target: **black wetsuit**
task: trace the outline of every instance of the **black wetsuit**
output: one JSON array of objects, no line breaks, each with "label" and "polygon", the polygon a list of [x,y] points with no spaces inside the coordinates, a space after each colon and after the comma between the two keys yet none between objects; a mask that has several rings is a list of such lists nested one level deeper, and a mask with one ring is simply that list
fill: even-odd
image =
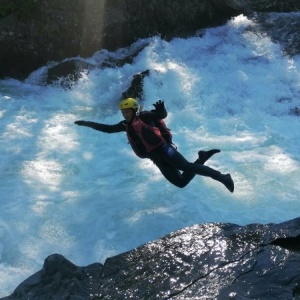
[{"label": "black wetsuit", "polygon": [[[166,143],[166,144],[160,146],[151,152],[147,154],[147,158],[151,159],[160,170],[164,177],[170,182],[176,186],[182,188],[186,186],[194,177],[196,174],[209,177],[222,182],[220,176],[225,176],[218,171],[203,165],[198,159],[193,163],[189,162],[177,151],[175,147]],[[126,119],[114,125],[110,125],[86,121],[76,121],[75,124],[85,126],[107,133],[114,133],[126,131],[127,125],[130,130],[130,121],[128,125]],[[164,108],[157,111],[158,110],[144,111],[139,114],[140,119],[144,122],[150,124],[154,121],[159,119],[163,119],[167,117],[167,112]]]}]

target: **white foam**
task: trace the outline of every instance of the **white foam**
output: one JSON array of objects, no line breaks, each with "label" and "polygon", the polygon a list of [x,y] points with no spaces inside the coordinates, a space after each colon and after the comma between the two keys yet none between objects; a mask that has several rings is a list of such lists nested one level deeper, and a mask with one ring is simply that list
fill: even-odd
[{"label": "white foam", "polygon": [[[8,296],[21,281],[40,269],[45,258],[52,253],[60,253],[80,266],[98,261],[103,262],[108,257],[131,249],[179,228],[203,222],[232,222],[238,224],[280,222],[299,216],[300,144],[299,117],[289,115],[290,111],[298,105],[300,92],[299,57],[289,58],[282,56],[280,46],[272,43],[267,35],[253,34],[247,27],[253,23],[244,16],[239,16],[224,26],[207,30],[204,36],[166,42],[157,37],[137,42],[130,50],[122,49],[112,55],[120,57],[140,44],[150,43],[131,64],[116,68],[92,70],[68,91],[57,87],[41,87],[37,85],[45,69],[37,71],[24,83],[13,80],[0,81],[1,170],[0,177],[1,208],[0,231],[0,296]],[[113,124],[122,120],[117,105],[122,92],[128,88],[132,75],[150,68],[150,76],[145,78],[143,109],[152,109],[152,103],[159,99],[164,99],[169,115],[166,121],[172,131],[175,143],[186,158],[194,162],[200,149],[220,148],[222,152],[211,159],[207,165],[232,174],[236,187],[234,194],[229,193],[220,183],[198,176],[183,190],[169,184],[150,161],[137,159],[128,145],[125,134],[107,134],[72,124],[80,119]],[[89,59],[91,63],[97,63],[110,53],[103,50]]]}]

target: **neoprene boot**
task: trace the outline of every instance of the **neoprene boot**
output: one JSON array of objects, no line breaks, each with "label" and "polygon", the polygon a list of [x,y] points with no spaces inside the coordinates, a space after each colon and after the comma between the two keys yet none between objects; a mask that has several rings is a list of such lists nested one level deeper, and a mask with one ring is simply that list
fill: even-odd
[{"label": "neoprene boot", "polygon": [[232,193],[234,192],[234,183],[232,179],[230,174],[220,174],[219,177],[218,181],[224,184],[227,189]]},{"label": "neoprene boot", "polygon": [[[201,171],[197,174],[209,177],[224,184],[227,189],[231,192],[235,191],[234,190],[234,183],[232,179],[230,174],[223,174],[220,172],[204,165],[201,165]],[[199,167],[200,169],[200,166]]]},{"label": "neoprene boot", "polygon": [[208,151],[200,151],[198,152],[198,156],[199,158],[197,159],[197,163],[203,164],[215,154],[221,152],[221,150],[217,149],[212,149]]}]

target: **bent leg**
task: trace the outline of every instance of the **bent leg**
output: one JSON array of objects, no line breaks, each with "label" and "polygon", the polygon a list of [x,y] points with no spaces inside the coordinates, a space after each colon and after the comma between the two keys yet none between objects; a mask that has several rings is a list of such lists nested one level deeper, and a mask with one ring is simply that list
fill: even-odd
[{"label": "bent leg", "polygon": [[164,158],[165,162],[172,166],[176,169],[183,171],[182,180],[186,180],[186,184],[191,181],[195,174],[209,177],[224,184],[227,189],[231,192],[235,191],[234,190],[234,184],[230,174],[222,174],[218,171],[206,166],[200,164],[188,162],[176,149],[172,148],[173,149],[168,149]]},{"label": "bent leg", "polygon": [[[208,151],[199,151],[198,154],[199,157],[198,158],[194,163],[195,164],[200,164],[204,165],[205,162],[209,159],[215,154],[220,152],[220,150],[218,149],[212,149]],[[182,174],[182,178],[183,176],[185,183],[186,181],[186,185],[194,178],[196,174],[195,173],[187,172],[189,171],[184,171]]]},{"label": "bent leg", "polygon": [[[197,174],[189,171],[184,171],[182,174],[179,170],[179,168],[177,168],[172,164],[169,163],[164,160],[160,160],[158,161],[154,161],[154,162],[159,169],[163,176],[170,182],[176,186],[180,188],[181,188],[185,187],[195,176]],[[184,164],[190,164],[180,153],[176,151],[180,156],[180,160],[184,160]],[[203,164],[206,160],[201,159],[203,160],[202,161],[198,158],[194,163],[195,164]],[[179,161],[179,158],[177,158],[177,161]]]},{"label": "bent leg", "polygon": [[178,187],[181,188],[185,187],[193,178],[195,174],[187,172],[182,173],[171,165],[163,162],[159,163],[155,163],[156,165],[159,169],[162,174],[169,182]]},{"label": "bent leg", "polygon": [[[176,186],[182,188],[186,186],[195,176],[197,174],[187,171],[185,171],[182,173],[176,168],[170,164],[160,160],[158,162],[158,159],[155,163],[156,165],[160,170],[163,176],[170,182]],[[198,159],[193,163],[196,164],[203,164],[212,156],[216,153],[217,153],[221,151],[217,149],[211,149],[213,150],[205,151],[199,151],[198,154]]]}]

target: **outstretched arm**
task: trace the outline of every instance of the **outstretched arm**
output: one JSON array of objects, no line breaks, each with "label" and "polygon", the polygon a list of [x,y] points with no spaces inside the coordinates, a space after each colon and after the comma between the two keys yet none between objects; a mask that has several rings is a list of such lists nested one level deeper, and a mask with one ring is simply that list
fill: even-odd
[{"label": "outstretched arm", "polygon": [[77,120],[79,121],[75,121],[74,123],[80,126],[84,126],[89,127],[96,130],[107,133],[115,133],[119,132],[126,131],[126,126],[124,122],[125,121],[122,121],[114,125],[110,125],[92,122],[90,121]]}]

